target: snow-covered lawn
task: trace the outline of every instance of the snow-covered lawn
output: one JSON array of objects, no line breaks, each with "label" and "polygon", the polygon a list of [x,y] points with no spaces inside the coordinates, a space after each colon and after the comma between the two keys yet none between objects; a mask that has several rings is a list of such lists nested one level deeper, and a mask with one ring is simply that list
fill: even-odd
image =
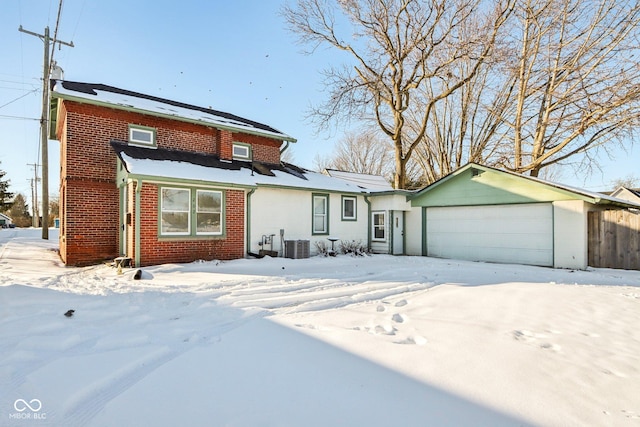
[{"label": "snow-covered lawn", "polygon": [[[84,268],[64,268],[57,257],[57,234],[53,229],[49,241],[39,240],[40,230],[0,230],[0,426],[440,426],[555,425],[640,426],[640,272],[602,269],[575,271],[411,257],[376,256],[355,258],[345,256],[299,260],[271,258],[144,267],[142,280],[133,280],[134,270],[125,269],[123,276],[107,265]],[[63,316],[68,309],[76,310],[72,317]]]}]

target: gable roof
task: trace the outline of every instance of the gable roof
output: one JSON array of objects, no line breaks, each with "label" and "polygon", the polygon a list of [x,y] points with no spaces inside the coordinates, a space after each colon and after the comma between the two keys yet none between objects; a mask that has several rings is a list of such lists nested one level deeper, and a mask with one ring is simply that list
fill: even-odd
[{"label": "gable roof", "polygon": [[[629,193],[627,194],[631,196],[637,198],[639,202],[640,200],[640,189],[637,189],[625,187],[621,186],[609,194],[610,196],[614,197],[618,197],[621,195],[625,196],[625,193]],[[626,196],[625,199],[626,201]]]},{"label": "gable roof", "polygon": [[[578,199],[594,204],[601,204],[629,208],[640,208],[640,204],[595,192],[590,191],[512,172],[473,163],[469,163],[448,175],[409,196],[413,206],[426,206],[433,202],[426,200],[432,197],[426,195],[430,193],[435,196],[445,186],[457,181],[467,186],[454,197],[434,197],[434,199],[440,199],[437,203],[443,202],[450,206],[459,205],[518,203],[527,203],[560,200]],[[491,179],[490,184],[488,178],[481,178],[485,172]],[[483,195],[478,191],[482,188],[486,190]],[[497,198],[493,200],[486,200],[487,196]],[[483,180],[488,182],[482,187]],[[466,181],[463,177],[469,177]]]},{"label": "gable roof", "polygon": [[383,176],[350,172],[331,169],[326,169],[325,171],[329,176],[353,183],[364,189],[380,191],[392,191],[393,187],[391,185]]},{"label": "gable roof", "polygon": [[[122,110],[133,111],[171,119],[190,122],[227,130],[259,135],[283,141],[295,142],[296,139],[270,126],[232,114],[208,108],[196,106],[101,84],[58,80],[52,82],[52,99],[56,98],[94,104]],[[55,131],[55,125],[57,104],[52,104],[51,124],[50,129]]]},{"label": "gable roof", "polygon": [[132,146],[120,141],[112,141],[111,145],[126,169],[127,177],[134,179],[183,182],[184,183],[202,183],[244,188],[267,187],[275,187],[308,190],[329,191],[354,194],[367,193],[364,189],[354,184],[304,169],[288,163],[271,164],[254,161],[222,160],[213,155],[159,148],[154,149],[143,147]]}]

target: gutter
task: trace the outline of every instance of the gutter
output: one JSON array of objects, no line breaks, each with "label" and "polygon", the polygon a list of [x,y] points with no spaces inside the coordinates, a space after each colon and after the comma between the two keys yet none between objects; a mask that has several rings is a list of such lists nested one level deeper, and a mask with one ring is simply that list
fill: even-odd
[{"label": "gutter", "polygon": [[364,199],[367,204],[368,211],[367,212],[367,248],[368,252],[371,252],[371,203],[369,199],[370,196],[364,195]]},{"label": "gutter", "polygon": [[246,205],[246,228],[245,226],[246,234],[246,252],[250,255],[251,229],[251,198],[252,194],[256,191],[256,188],[252,188],[247,194],[246,199],[247,200]]}]

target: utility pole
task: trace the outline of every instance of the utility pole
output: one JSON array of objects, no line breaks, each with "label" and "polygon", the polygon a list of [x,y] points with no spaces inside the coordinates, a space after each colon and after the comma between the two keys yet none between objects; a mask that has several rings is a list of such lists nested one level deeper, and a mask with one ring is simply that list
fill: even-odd
[{"label": "utility pole", "polygon": [[39,227],[39,219],[38,202],[38,198],[37,185],[40,180],[38,176],[38,170],[39,164],[27,164],[28,166],[32,166],[34,169],[34,178],[31,179],[32,197],[32,226],[35,228]]},{"label": "utility pole", "polygon": [[20,24],[19,31],[40,38],[44,43],[43,91],[42,107],[42,111],[40,123],[41,124],[42,186],[42,239],[48,239],[49,215],[48,216],[49,209],[48,168],[48,125],[50,73],[51,67],[49,50],[51,43],[54,48],[56,43],[67,46],[74,47],[73,42],[66,43],[55,38],[51,39],[48,25],[46,28],[43,35],[25,30],[24,30]]}]

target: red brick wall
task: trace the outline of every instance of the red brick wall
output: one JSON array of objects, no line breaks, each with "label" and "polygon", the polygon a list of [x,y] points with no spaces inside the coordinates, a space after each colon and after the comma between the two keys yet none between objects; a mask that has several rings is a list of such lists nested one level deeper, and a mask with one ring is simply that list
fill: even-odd
[{"label": "red brick wall", "polygon": [[257,161],[274,164],[280,163],[280,146],[282,145],[282,141],[272,139],[261,136],[255,135],[236,133],[234,133],[232,138],[234,142],[241,142],[253,145],[252,148],[253,159]]},{"label": "red brick wall", "polygon": [[222,237],[184,238],[158,238],[158,213],[159,191],[157,185],[144,183],[142,187],[141,200],[141,229],[140,262],[142,266],[176,262],[190,262],[196,260],[210,260],[217,259],[224,260],[235,259],[244,257],[244,192],[239,190],[225,190],[226,218],[226,235]]},{"label": "red brick wall", "polygon": [[[157,147],[214,154],[230,159],[233,140],[253,144],[253,153],[256,160],[278,164],[280,141],[263,137],[214,129],[206,126],[71,101],[63,101],[59,107],[58,126],[58,135],[61,145],[61,178],[60,182],[61,214],[60,252],[63,260],[67,265],[86,265],[117,257],[120,253],[119,235],[120,230],[119,192],[116,186],[116,156],[109,143],[113,139],[127,141],[129,123],[156,128]],[[194,239],[186,241],[167,240],[157,241],[157,206],[150,207],[148,203],[157,204],[157,195],[148,195],[145,186],[143,223],[144,237],[142,247],[146,250],[152,237],[157,250],[151,248],[140,260],[146,265],[164,262],[184,262],[199,259],[228,259],[244,257],[244,195],[242,191],[227,191],[227,238],[209,239]],[[133,218],[133,188],[129,188],[129,204]],[[128,228],[128,238],[134,238],[133,222]],[[128,245],[128,255],[133,256],[133,245]],[[155,211],[153,215],[149,214],[152,207]]]}]

